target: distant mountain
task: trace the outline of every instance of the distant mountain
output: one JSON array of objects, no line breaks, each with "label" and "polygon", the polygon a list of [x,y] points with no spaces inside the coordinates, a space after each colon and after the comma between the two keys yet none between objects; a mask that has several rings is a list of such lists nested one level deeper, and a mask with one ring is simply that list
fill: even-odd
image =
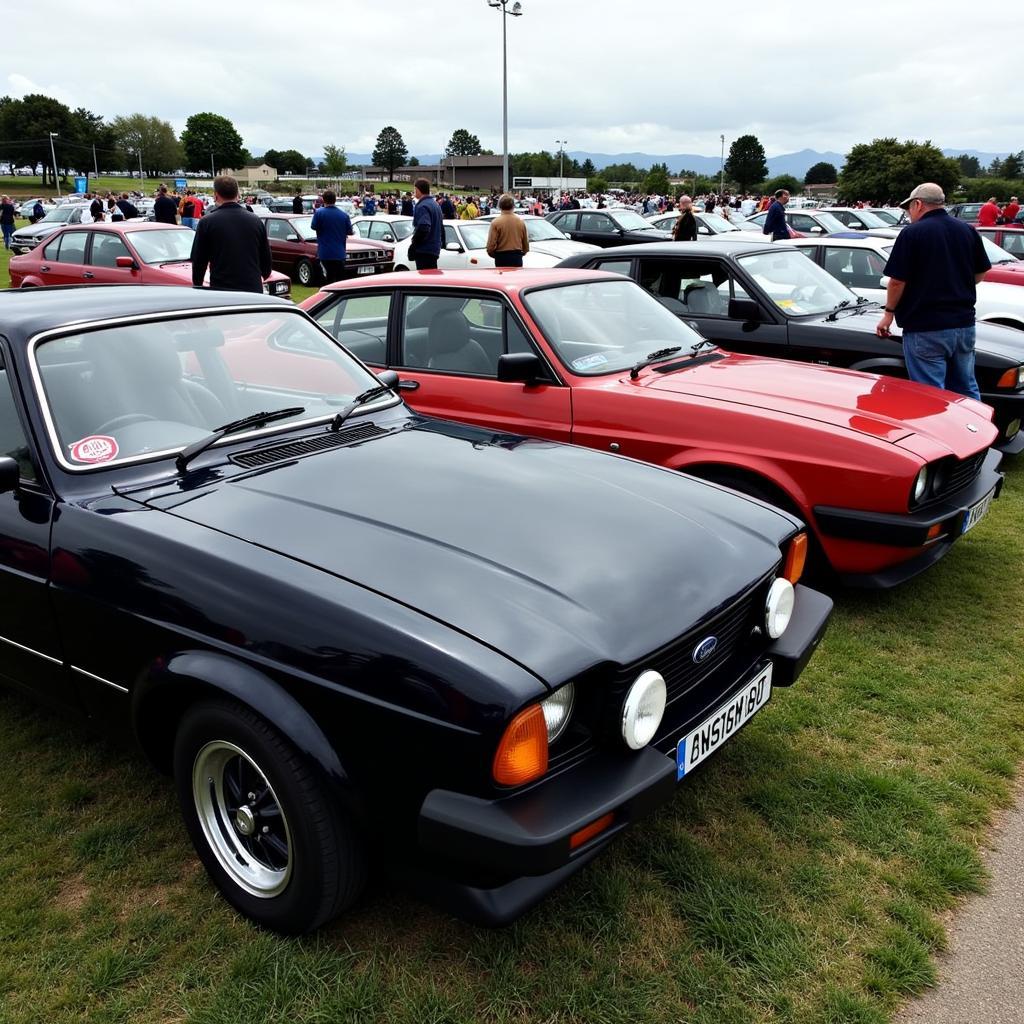
[{"label": "distant mountain", "polygon": [[942,153],[948,157],[955,157],[963,155],[976,157],[983,168],[987,167],[996,159],[1004,160],[1011,153],[1008,151],[996,153],[990,152],[985,152],[969,149],[942,148]]},{"label": "distant mountain", "polygon": [[[567,154],[581,162],[589,158],[599,170],[611,164],[631,163],[640,168],[647,168],[656,163],[665,163],[673,174],[685,169],[706,175],[716,175],[721,169],[721,155],[709,156],[694,154],[651,154],[640,152],[613,154],[596,153],[584,151],[569,151]],[[810,167],[819,162],[824,161],[834,164],[839,170],[844,162],[843,154],[832,152],[819,152],[806,149],[796,153],[785,154],[767,159],[769,175],[773,177],[782,173],[791,174],[802,179]]]}]

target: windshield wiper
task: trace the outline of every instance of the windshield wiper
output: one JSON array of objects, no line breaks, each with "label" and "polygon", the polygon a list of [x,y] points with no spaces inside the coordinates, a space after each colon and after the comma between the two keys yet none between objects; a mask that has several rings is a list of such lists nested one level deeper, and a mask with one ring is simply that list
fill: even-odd
[{"label": "windshield wiper", "polygon": [[677,345],[660,349],[648,354],[645,358],[637,362],[630,370],[630,378],[636,380],[641,369],[660,359],[665,358],[674,354],[680,350],[682,346]]},{"label": "windshield wiper", "polygon": [[702,339],[690,347],[691,356],[696,356],[699,351],[706,346],[715,348],[717,343],[708,339]]},{"label": "windshield wiper", "polygon": [[851,304],[851,300],[845,299],[838,303],[825,319],[828,321],[836,321],[838,312]]},{"label": "windshield wiper", "polygon": [[362,405],[368,401],[392,390],[391,385],[381,384],[370,388],[358,395],[333,417],[330,426],[330,431],[338,431],[350,415]]},{"label": "windshield wiper", "polygon": [[216,428],[213,432],[185,447],[176,458],[176,468],[183,474],[190,461],[224,437],[253,427],[288,418],[305,412],[305,407],[288,407],[283,409],[259,412]]}]

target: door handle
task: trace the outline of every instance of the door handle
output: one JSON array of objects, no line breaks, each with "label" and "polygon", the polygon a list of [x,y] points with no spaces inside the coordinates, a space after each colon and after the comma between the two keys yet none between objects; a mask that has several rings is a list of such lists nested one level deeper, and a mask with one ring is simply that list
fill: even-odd
[{"label": "door handle", "polygon": [[50,271],[51,267],[48,265],[43,265],[39,268],[41,272],[46,272]]},{"label": "door handle", "polygon": [[397,386],[399,390],[414,391],[418,389],[420,385],[418,381],[412,380],[400,380]]},{"label": "door handle", "polygon": [[91,272],[84,272],[82,276],[86,279],[93,279],[95,275]]}]

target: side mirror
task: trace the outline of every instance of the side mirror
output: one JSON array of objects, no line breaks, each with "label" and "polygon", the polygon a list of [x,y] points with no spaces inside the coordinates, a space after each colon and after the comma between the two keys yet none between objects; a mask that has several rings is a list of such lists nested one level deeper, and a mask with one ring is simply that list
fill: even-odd
[{"label": "side mirror", "polygon": [[20,472],[18,464],[16,460],[10,457],[0,457],[0,493],[8,493],[16,490],[20,481]]},{"label": "side mirror", "polygon": [[756,302],[748,299],[738,299],[734,298],[729,300],[728,309],[729,319],[759,322],[761,318],[760,308]]},{"label": "side mirror", "polygon": [[450,242],[445,245],[445,250],[451,252],[459,253],[463,253],[464,251],[463,247],[456,242]]},{"label": "side mirror", "polygon": [[815,234],[822,234],[824,230],[820,225],[815,225],[809,228],[810,233]]},{"label": "side mirror", "polygon": [[385,233],[382,237],[381,241],[395,242],[394,236],[389,233]]},{"label": "side mirror", "polygon": [[497,366],[497,379],[502,382],[511,382],[530,383],[538,379],[542,373],[542,366],[540,358],[534,353],[530,352],[507,353],[499,356]]},{"label": "side mirror", "polygon": [[381,385],[391,388],[393,390],[397,390],[399,383],[399,375],[396,371],[388,369],[377,372],[376,375]]},{"label": "side mirror", "polygon": [[301,240],[297,234],[288,234],[285,239],[286,241],[293,242],[298,242]]},{"label": "side mirror", "polygon": [[138,266],[134,259],[129,256],[117,256],[115,260],[116,267],[137,270]]}]

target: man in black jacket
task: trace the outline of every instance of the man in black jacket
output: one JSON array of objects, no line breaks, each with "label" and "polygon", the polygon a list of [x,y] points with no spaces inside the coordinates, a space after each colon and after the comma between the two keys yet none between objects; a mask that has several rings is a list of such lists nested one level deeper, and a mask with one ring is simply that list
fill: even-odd
[{"label": "man in black jacket", "polygon": [[158,188],[158,193],[154,203],[154,220],[159,223],[177,224],[177,201],[169,196],[166,185],[161,184]]},{"label": "man in black jacket", "polygon": [[233,176],[220,176],[214,180],[215,209],[201,219],[197,225],[191,253],[193,286],[202,287],[207,266],[210,270],[210,288],[262,293],[264,281],[272,271],[271,253],[265,227],[261,218],[254,216],[238,203],[238,184]]}]

